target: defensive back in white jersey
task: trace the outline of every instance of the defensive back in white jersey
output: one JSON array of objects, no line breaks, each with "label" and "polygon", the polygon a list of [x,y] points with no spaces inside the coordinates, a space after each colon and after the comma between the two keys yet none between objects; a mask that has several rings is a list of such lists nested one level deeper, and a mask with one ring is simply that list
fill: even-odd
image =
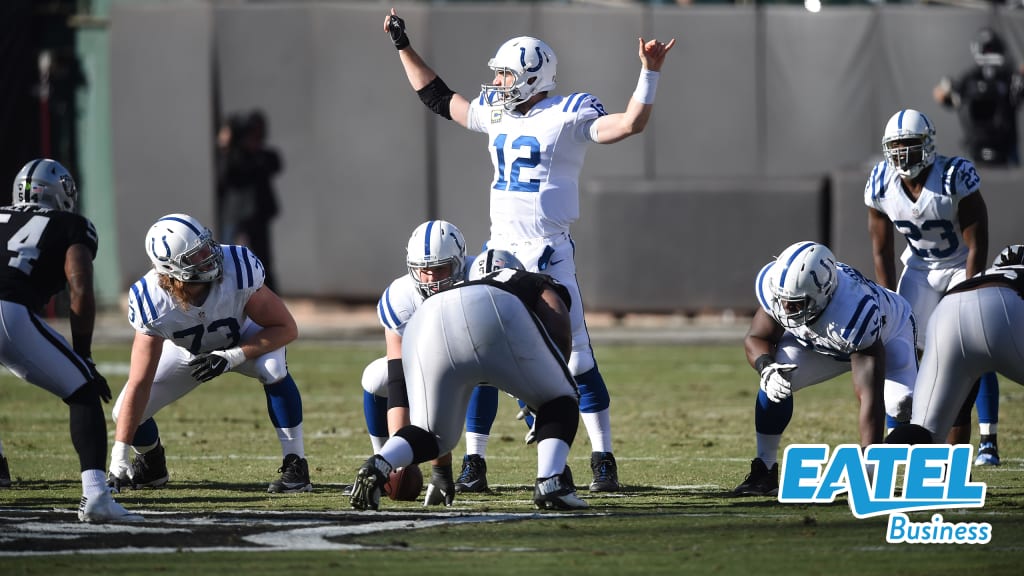
[{"label": "defensive back in white jersey", "polygon": [[913,200],[905,193],[900,176],[883,161],[875,166],[866,184],[864,194],[866,205],[888,216],[897,231],[906,237],[908,245],[901,258],[905,266],[916,269],[944,269],[965,267],[969,250],[963,239],[958,219],[958,207],[961,200],[980,189],[980,179],[973,164],[964,158],[937,155],[918,200]]}]

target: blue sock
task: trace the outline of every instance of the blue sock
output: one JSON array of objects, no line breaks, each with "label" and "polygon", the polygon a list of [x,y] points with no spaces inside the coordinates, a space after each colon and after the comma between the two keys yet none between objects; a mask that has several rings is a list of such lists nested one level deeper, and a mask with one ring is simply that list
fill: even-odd
[{"label": "blue sock", "polygon": [[271,421],[276,428],[292,428],[302,423],[302,405],[300,393],[290,373],[286,377],[276,383],[263,386],[267,399],[267,406]]},{"label": "blue sock", "polygon": [[[528,428],[532,429],[534,422],[534,417],[531,413],[527,413],[525,417],[524,416],[524,421],[527,427]],[[521,410],[525,409],[527,407],[526,403],[521,400],[517,399],[518,404]]]},{"label": "blue sock", "polygon": [[771,402],[763,390],[759,390],[755,407],[755,429],[757,433],[773,435],[781,435],[788,425],[793,415],[794,403],[792,396],[778,403]]},{"label": "blue sock", "polygon": [[609,408],[610,404],[610,397],[604,380],[596,365],[592,369],[575,377],[580,397],[580,411],[586,413],[597,413]]},{"label": "blue sock", "polygon": [[384,438],[388,437],[387,414],[387,398],[374,395],[363,390],[363,410],[368,433],[372,436]]},{"label": "blue sock", "polygon": [[149,418],[141,423],[138,427],[134,436],[131,442],[132,446],[151,446],[156,444],[159,439],[159,433],[157,424],[153,418]]},{"label": "blue sock", "polygon": [[975,405],[977,410],[978,419],[979,423],[993,424],[998,423],[999,401],[999,384],[997,376],[995,372],[990,372],[983,375],[980,379],[980,386]]},{"label": "blue sock", "polygon": [[479,385],[475,388],[471,396],[466,416],[465,425],[467,432],[485,435],[489,435],[494,421],[497,415],[499,394],[498,389],[492,386]]}]

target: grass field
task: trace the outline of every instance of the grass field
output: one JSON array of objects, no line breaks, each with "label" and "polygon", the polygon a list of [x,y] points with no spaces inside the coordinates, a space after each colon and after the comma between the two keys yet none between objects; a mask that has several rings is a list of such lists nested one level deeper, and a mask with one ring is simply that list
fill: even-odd
[{"label": "grass field", "polygon": [[[342,490],[371,450],[362,419],[360,377],[363,366],[382,352],[381,346],[311,343],[290,346],[288,361],[304,397],[306,446],[316,491],[310,494],[268,495],[265,490],[280,464],[280,448],[267,416],[264,396],[254,381],[231,375],[212,381],[157,415],[172,480],[166,489],[124,492],[118,501],[148,517],[141,527],[79,525],[74,515],[80,493],[76,457],[68,441],[67,410],[57,399],[6,374],[0,377],[0,434],[16,481],[13,488],[0,490],[0,574],[19,574],[332,574],[357,572],[369,574],[832,574],[1020,574],[1024,553],[1024,467],[1018,440],[1024,433],[1024,387],[1002,381],[1000,434],[1003,467],[975,470],[973,479],[989,485],[985,508],[942,511],[947,522],[988,522],[993,526],[992,542],[986,545],[887,545],[884,518],[856,520],[843,497],[831,505],[782,505],[769,498],[732,498],[727,493],[744,478],[754,451],[753,406],[757,382],[739,346],[603,345],[596,351],[613,396],[612,418],[623,493],[607,495],[580,493],[592,506],[586,513],[541,513],[531,509],[535,451],[521,442],[526,428],[514,418],[515,402],[504,395],[488,449],[488,477],[494,493],[458,498],[452,510],[424,509],[417,503],[382,502],[382,513],[350,511]],[[800,392],[786,442],[841,444],[856,442],[856,404],[848,376]],[[116,392],[125,379],[128,345],[98,347],[94,353]],[[582,424],[569,460],[579,484],[589,481],[589,442]],[[931,515],[923,512],[910,517],[924,523]]]}]

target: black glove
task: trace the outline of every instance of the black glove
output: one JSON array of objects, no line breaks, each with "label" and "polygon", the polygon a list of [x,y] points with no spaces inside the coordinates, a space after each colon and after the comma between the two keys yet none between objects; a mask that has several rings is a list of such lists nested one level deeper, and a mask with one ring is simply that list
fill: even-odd
[{"label": "black glove", "polygon": [[391,14],[388,19],[387,28],[396,49],[401,50],[406,48],[411,44],[406,33],[404,20],[395,14]]},{"label": "black glove", "polygon": [[109,403],[113,397],[107,381],[98,371],[95,364],[91,358],[85,358],[85,361],[90,371],[91,375],[90,384],[93,386],[101,400],[105,403]]},{"label": "black glove", "polygon": [[198,356],[190,362],[188,366],[192,367],[192,376],[197,380],[201,382],[206,382],[222,374],[230,369],[230,362],[223,356],[212,353]]},{"label": "black glove", "polygon": [[995,259],[992,266],[999,267],[1004,267],[1024,264],[1024,245],[1010,245],[1003,249]]}]

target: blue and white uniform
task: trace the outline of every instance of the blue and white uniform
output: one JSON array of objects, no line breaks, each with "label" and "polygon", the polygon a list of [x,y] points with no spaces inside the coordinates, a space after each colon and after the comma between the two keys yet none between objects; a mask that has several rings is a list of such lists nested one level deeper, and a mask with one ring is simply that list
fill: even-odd
[{"label": "blue and white uniform", "polygon": [[918,335],[918,348],[923,347],[924,327],[939,300],[946,291],[965,279],[969,248],[964,241],[958,217],[959,203],[966,197],[979,191],[980,179],[973,164],[964,158],[937,155],[919,196],[916,201],[909,197],[899,176],[884,160],[875,166],[866,184],[864,195],[866,205],[888,216],[897,231],[906,238],[907,246],[901,257],[904,268],[896,291],[911,304],[915,317],[922,329]]},{"label": "blue and white uniform", "polygon": [[[851,370],[850,355],[868,348],[880,340],[885,348],[885,402],[887,414],[901,421],[909,419],[917,365],[914,347],[915,324],[909,303],[897,294],[865,278],[860,272],[843,263],[836,263],[837,288],[828,305],[815,321],[796,328],[787,328],[778,345],[774,361],[781,364],[797,364],[797,368],[787,374],[793,392],[823,382]],[[755,288],[760,305],[771,316],[781,323],[771,308],[769,273],[774,262],[765,266],[758,275]]]},{"label": "blue and white uniform", "polygon": [[[209,295],[201,305],[185,306],[159,285],[160,274],[152,269],[129,289],[128,318],[133,328],[140,333],[165,339],[150,395],[142,420],[150,418],[161,409],[188,393],[200,384],[192,375],[188,363],[200,354],[235,347],[263,328],[247,317],[244,310],[249,298],[264,285],[265,275],[261,261],[249,250],[243,246],[223,245],[223,277],[212,283]],[[259,357],[248,359],[232,371],[258,379],[264,385],[274,384],[287,376],[286,348],[281,348]],[[113,409],[115,421],[126,390],[122,391]]]},{"label": "blue and white uniform", "polygon": [[597,97],[587,93],[576,93],[566,96],[552,96],[537,103],[525,114],[505,111],[501,106],[491,106],[482,95],[470,103],[466,128],[488,134],[488,149],[495,169],[490,189],[490,211],[491,235],[487,247],[511,251],[528,270],[550,275],[569,290],[573,305],[570,311],[573,331],[573,349],[569,364],[573,374],[578,376],[594,368],[595,363],[585,322],[574,262],[574,245],[570,236],[570,225],[579,218],[579,178],[588,145],[592,142],[590,131],[592,122],[607,113]]}]

